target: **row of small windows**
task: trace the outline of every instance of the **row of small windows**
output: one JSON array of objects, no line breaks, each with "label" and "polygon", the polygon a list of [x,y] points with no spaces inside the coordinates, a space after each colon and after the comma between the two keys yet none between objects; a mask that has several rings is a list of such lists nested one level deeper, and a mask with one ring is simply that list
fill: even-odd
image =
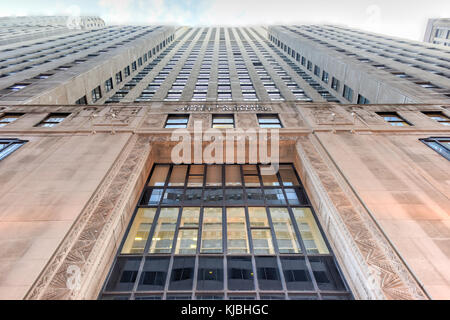
[{"label": "row of small windows", "polygon": [[[146,62],[158,53],[164,47],[170,42],[174,39],[174,35],[172,35],[163,41],[154,48],[145,53],[144,55],[131,63],[131,67],[127,66],[121,71],[117,72],[115,75],[115,85],[119,85],[123,80],[123,79],[128,77]],[[98,86],[92,90],[91,93],[92,102],[95,103],[103,97],[102,90],[102,86]],[[105,81],[104,86],[105,92],[108,93],[114,89],[114,82],[112,77]],[[87,104],[88,102],[86,96],[83,96],[74,103],[77,104]]]},{"label": "row of small windows", "polygon": [[[37,124],[36,123],[35,127],[53,127],[62,122],[66,118],[71,114],[69,113],[50,113],[49,115]],[[17,120],[21,117],[25,115],[25,113],[7,113],[0,117],[0,127],[4,127],[11,123],[15,122]]]},{"label": "row of small windows", "polygon": [[[378,69],[381,69],[394,75],[405,79],[423,87],[434,91],[444,95],[449,96],[449,94],[446,90],[439,87],[433,84],[424,81],[389,67],[382,65],[380,65],[369,59],[336,47],[325,42],[317,39],[306,34],[300,32],[292,28],[284,27],[287,29],[295,33],[314,41],[327,46],[327,47],[332,48],[339,52],[346,54],[348,56],[356,57],[360,61],[369,63]],[[410,63],[405,62],[399,59],[394,59],[395,61],[408,64],[408,65],[413,66],[440,76],[448,77],[449,76],[439,71],[434,70]],[[381,57],[390,57],[383,53],[378,53],[372,50],[366,50],[369,52],[380,55]],[[287,47],[278,40],[271,36],[278,45],[279,42],[281,47]],[[416,59],[427,63],[432,63],[431,61],[425,60],[421,58]],[[312,71],[312,63],[310,64],[308,60],[308,70]],[[448,69],[448,66],[433,64],[443,68]],[[320,35],[326,38],[330,38],[325,33]],[[303,66],[305,60],[303,56],[301,59]],[[300,61],[300,55],[297,54],[297,61]],[[306,31],[312,32],[310,29]],[[426,86],[422,85],[426,83]],[[343,41],[337,40],[341,42]],[[402,55],[406,54],[399,54]]]},{"label": "row of small windows", "polygon": [[[283,128],[282,124],[277,114],[257,114],[258,123],[261,128]],[[235,128],[235,122],[234,115],[212,114],[212,128]],[[182,114],[180,115],[169,115],[166,121],[165,128],[187,128],[188,126],[190,114]]]}]

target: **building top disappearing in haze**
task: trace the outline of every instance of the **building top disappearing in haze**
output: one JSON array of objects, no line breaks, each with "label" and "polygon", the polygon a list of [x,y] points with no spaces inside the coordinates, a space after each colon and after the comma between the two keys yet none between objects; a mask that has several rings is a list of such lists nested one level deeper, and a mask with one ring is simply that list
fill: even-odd
[{"label": "building top disappearing in haze", "polygon": [[101,28],[105,27],[105,23],[100,17],[82,16],[25,16],[23,17],[0,17],[0,45],[15,43],[31,40],[35,40],[55,35],[73,32],[76,30],[88,30]]},{"label": "building top disappearing in haze", "polygon": [[438,44],[446,46],[450,46],[450,21],[449,17],[444,19],[429,19],[428,22],[424,38],[424,41],[429,43]]},{"label": "building top disappearing in haze", "polygon": [[7,104],[83,104],[124,103],[158,101],[285,101],[357,103],[450,103],[450,50],[429,44],[393,38],[336,26],[320,25],[302,25],[243,28],[228,28],[218,27],[200,28],[180,27],[118,26],[100,27],[94,30],[71,30],[69,35],[55,36],[0,46],[0,102]]}]

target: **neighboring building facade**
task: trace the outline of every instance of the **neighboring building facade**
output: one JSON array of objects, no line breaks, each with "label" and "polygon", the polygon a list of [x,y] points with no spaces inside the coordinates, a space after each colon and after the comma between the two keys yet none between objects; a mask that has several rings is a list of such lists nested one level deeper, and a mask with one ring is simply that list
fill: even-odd
[{"label": "neighboring building facade", "polygon": [[424,38],[424,42],[427,42],[446,46],[450,46],[450,19],[430,19],[428,21]]},{"label": "neighboring building facade", "polygon": [[[0,46],[0,95],[0,233],[0,299],[450,299],[450,225],[449,214],[450,104],[448,75],[443,67],[429,65],[416,74],[409,68],[402,77],[392,74],[394,66],[384,58],[385,69],[376,68],[374,55],[361,62],[346,46],[346,58],[332,39],[328,48],[318,34],[325,30],[331,37],[356,36],[353,31],[335,27],[294,27],[237,28],[107,27],[89,31],[77,31],[67,39],[46,39],[44,44],[30,43],[24,48]],[[43,49],[63,51],[67,58],[56,56],[51,70],[46,62],[23,70],[11,64],[12,59],[20,65]],[[418,54],[432,55],[444,65],[450,55],[423,44]],[[265,163],[280,161],[280,171],[267,175]],[[184,142],[183,159],[179,161],[180,139]],[[222,145],[223,133],[235,138]],[[419,44],[404,42],[404,51]],[[72,53],[75,43],[86,46]],[[47,40],[55,40],[56,48],[50,48]],[[392,48],[394,41],[384,39]]]},{"label": "neighboring building facade", "polygon": [[0,45],[10,44],[30,40],[35,40],[59,34],[70,34],[75,29],[84,29],[91,30],[105,27],[104,21],[98,17],[76,16],[27,16],[23,17],[0,17],[0,25],[1,29],[0,34]]}]

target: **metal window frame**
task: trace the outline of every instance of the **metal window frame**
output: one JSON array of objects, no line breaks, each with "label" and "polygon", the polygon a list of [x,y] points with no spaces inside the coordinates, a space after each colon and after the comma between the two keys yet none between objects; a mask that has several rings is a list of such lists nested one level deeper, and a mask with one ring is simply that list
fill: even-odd
[{"label": "metal window frame", "polygon": [[[446,140],[450,141],[450,137],[446,136],[448,137],[432,137],[419,139],[419,140],[432,149],[448,160],[450,161],[450,150],[446,145],[442,144],[440,140]],[[437,144],[439,147],[443,148],[445,152],[441,152],[443,151],[437,149],[432,146],[433,143]]]},{"label": "metal window frame", "polygon": [[[288,300],[291,295],[314,295],[318,299],[331,295],[342,295],[349,299],[354,299],[339,267],[326,237],[312,207],[297,171],[292,163],[282,163],[292,167],[298,182],[298,186],[284,186],[279,171],[276,175],[279,186],[264,186],[260,168],[257,164],[257,176],[260,183],[260,189],[263,195],[265,189],[281,189],[285,198],[287,198],[285,189],[293,189],[297,188],[303,190],[306,203],[299,205],[290,205],[287,200],[285,205],[268,205],[265,196],[261,204],[249,204],[246,196],[243,165],[238,165],[240,169],[241,186],[226,186],[225,171],[226,165],[220,165],[222,172],[221,182],[222,186],[209,187],[206,184],[209,165],[204,164],[203,187],[187,187],[191,169],[191,165],[182,165],[187,167],[185,173],[184,186],[174,187],[168,186],[174,167],[179,167],[177,165],[162,163],[155,163],[152,169],[138,203],[126,231],[123,239],[102,289],[98,296],[99,300],[104,296],[126,296],[131,299],[142,296],[158,296],[164,299],[177,295],[192,299],[204,295],[220,296],[224,299],[232,298],[238,296],[251,296],[257,299],[269,295],[276,295]],[[141,204],[147,190],[156,188],[164,191],[170,188],[182,190],[184,195],[187,189],[200,189],[203,198],[205,190],[210,188],[222,191],[223,201],[221,205],[197,204],[179,204],[172,206],[163,205],[161,198],[157,206],[146,206]],[[121,254],[122,250],[139,208],[148,207],[157,208],[143,253],[139,254]],[[296,221],[291,208],[304,207],[311,209],[313,218],[328,249],[329,254],[309,254],[304,244]],[[171,253],[165,254],[151,254],[149,251],[161,209],[168,207],[179,208],[176,226],[172,242]],[[270,207],[277,208],[287,208],[295,232],[295,236],[301,250],[300,254],[283,254],[279,252],[275,231],[270,212]],[[196,253],[191,255],[181,254],[175,254],[176,243],[180,228],[183,207],[196,207],[200,208]],[[247,231],[248,249],[250,253],[227,253],[227,210],[230,207],[244,208]],[[222,208],[222,252],[212,253],[201,253],[201,238],[203,226],[204,208]],[[266,229],[271,231],[274,254],[254,254],[250,220],[248,208],[253,207],[265,208],[269,225]],[[134,284],[133,290],[124,292],[106,291],[106,287],[113,272],[118,258],[142,258]],[[169,266],[163,291],[138,291],[137,288],[141,278],[145,261],[152,257],[169,257]],[[293,290],[287,290],[280,258],[285,257],[300,257],[304,259],[307,271],[314,290],[303,291]],[[223,261],[223,290],[197,290],[198,268],[200,257],[221,257]],[[228,290],[228,257],[247,257],[251,259],[253,275],[253,290],[248,291]],[[320,290],[314,276],[309,257],[326,257],[334,263],[339,277],[345,289],[340,291]],[[194,257],[195,259],[191,290],[179,291],[168,291],[171,277],[173,262],[176,257]],[[282,290],[260,290],[258,283],[258,270],[256,266],[257,257],[273,257],[276,261]],[[169,167],[163,186],[154,187],[148,186],[150,180],[157,165],[165,165]],[[224,192],[229,189],[243,189],[243,204],[234,204],[226,203]]]},{"label": "metal window frame", "polygon": [[0,161],[4,159],[28,142],[28,140],[22,140],[15,138],[7,139],[9,138],[0,138],[0,143],[6,145],[1,149],[0,150]]}]

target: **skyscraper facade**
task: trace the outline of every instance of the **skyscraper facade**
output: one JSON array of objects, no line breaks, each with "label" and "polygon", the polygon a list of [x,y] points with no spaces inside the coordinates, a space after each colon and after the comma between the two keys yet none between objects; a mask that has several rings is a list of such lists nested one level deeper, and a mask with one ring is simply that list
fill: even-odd
[{"label": "skyscraper facade", "polygon": [[[140,27],[124,26],[76,30],[71,34],[0,47],[0,183],[0,247],[4,253],[0,261],[0,298],[25,299],[450,299],[448,167],[450,156],[450,87],[448,69],[450,54],[434,46],[331,26],[282,26],[239,28]],[[37,65],[29,61],[36,55]]]},{"label": "skyscraper facade", "polygon": [[447,46],[450,46],[450,19],[446,19],[442,18],[443,19],[430,19],[428,21],[424,38],[424,41],[435,44]]}]

